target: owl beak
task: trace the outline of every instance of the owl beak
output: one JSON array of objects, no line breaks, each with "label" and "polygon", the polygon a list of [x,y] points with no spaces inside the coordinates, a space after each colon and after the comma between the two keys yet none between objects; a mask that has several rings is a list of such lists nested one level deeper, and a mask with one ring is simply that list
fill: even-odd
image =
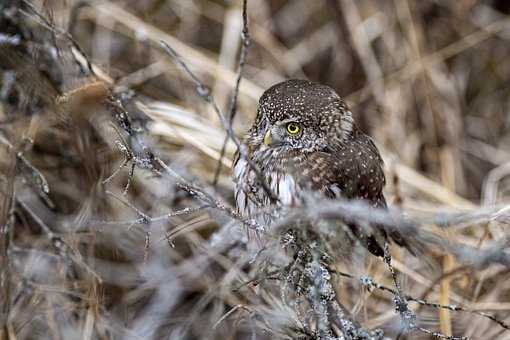
[{"label": "owl beak", "polygon": [[264,138],[263,142],[266,146],[270,146],[272,144],[273,140],[271,132],[271,130],[267,130],[264,136]]}]

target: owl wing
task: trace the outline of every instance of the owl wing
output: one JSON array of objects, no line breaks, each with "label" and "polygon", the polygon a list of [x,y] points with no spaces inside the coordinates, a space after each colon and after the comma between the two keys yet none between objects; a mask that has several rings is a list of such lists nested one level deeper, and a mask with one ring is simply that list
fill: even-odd
[{"label": "owl wing", "polygon": [[[312,186],[312,190],[321,191],[326,197],[363,200],[369,203],[372,207],[386,209],[387,205],[383,192],[386,181],[383,169],[383,160],[371,138],[361,133],[355,139],[343,144],[325,151],[311,154],[309,158],[309,169],[308,178]],[[347,225],[356,238],[373,254],[377,256],[384,256],[384,252],[381,246],[381,239],[383,243],[388,234],[400,246],[408,247],[403,238],[395,229],[388,233],[383,225],[374,225],[374,233],[368,235],[361,226],[352,221],[347,221]]]}]

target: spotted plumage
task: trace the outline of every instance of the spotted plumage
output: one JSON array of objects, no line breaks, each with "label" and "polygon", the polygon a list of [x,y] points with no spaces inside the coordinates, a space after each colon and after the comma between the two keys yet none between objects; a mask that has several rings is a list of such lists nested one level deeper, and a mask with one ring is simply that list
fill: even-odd
[{"label": "spotted plumage", "polygon": [[[374,207],[385,208],[386,202],[382,191],[385,184],[385,177],[382,169],[383,161],[371,138],[358,129],[346,104],[331,87],[303,80],[289,80],[275,85],[267,90],[260,99],[256,119],[246,138],[247,156],[260,170],[265,182],[278,199],[278,204],[295,205],[300,201],[300,193],[306,190],[319,193],[326,197],[365,200]],[[236,183],[236,202],[238,210],[245,215],[257,217],[261,222],[270,223],[273,216],[259,212],[272,203],[270,197],[260,184],[256,174],[242,157],[237,156],[234,166],[234,179]],[[381,235],[366,235],[354,223],[347,223],[353,233],[374,255],[383,256],[383,251],[376,239],[380,236],[386,237],[386,233],[382,227],[375,228]],[[401,236],[393,232],[392,236],[399,244],[403,243]]]}]

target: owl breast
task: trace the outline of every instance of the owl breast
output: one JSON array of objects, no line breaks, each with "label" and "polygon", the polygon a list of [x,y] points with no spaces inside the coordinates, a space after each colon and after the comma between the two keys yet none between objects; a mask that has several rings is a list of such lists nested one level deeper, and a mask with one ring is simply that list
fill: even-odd
[{"label": "owl breast", "polygon": [[[268,211],[261,211],[261,209],[266,208],[271,205],[271,200],[260,183],[254,170],[250,168],[246,160],[239,158],[236,162],[234,166],[235,196],[236,204],[239,212],[246,216],[250,216],[267,223],[271,219]],[[293,174],[280,170],[277,166],[269,166],[260,174],[268,187],[278,199],[277,205],[293,205],[297,203],[296,201],[299,196],[300,188]],[[255,218],[259,216],[262,218]]]}]

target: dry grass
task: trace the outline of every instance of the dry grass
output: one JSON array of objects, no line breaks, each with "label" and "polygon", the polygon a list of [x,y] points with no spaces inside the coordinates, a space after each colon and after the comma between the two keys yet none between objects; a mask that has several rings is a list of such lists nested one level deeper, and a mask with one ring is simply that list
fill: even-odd
[{"label": "dry grass", "polygon": [[[5,0],[0,5],[0,198],[0,339],[105,339],[110,338],[169,339],[319,338],[320,322],[310,321],[311,329],[303,326],[302,306],[291,305],[280,293],[291,285],[275,264],[286,259],[278,244],[254,261],[239,248],[245,229],[233,207],[230,167],[236,146],[230,138],[221,157],[226,135],[221,116],[207,100],[210,93],[227,121],[238,74],[237,70],[243,39],[242,2],[202,0],[36,1]],[[424,248],[418,257],[392,246],[393,264],[417,319],[414,330],[399,339],[433,339],[426,329],[446,338],[510,339],[510,290],[508,216],[510,160],[510,6],[503,0],[483,1],[249,0],[250,46],[240,85],[233,130],[239,138],[253,121],[259,96],[268,86],[287,78],[306,78],[332,86],[347,99],[361,128],[373,135],[386,160],[388,184],[386,194],[403,226]],[[345,310],[366,329],[381,328],[387,337],[396,338],[402,329],[402,320],[395,310],[392,278],[383,262],[363,253],[336,260],[328,270],[348,272],[351,277],[336,275],[328,281]],[[332,205],[315,203],[305,207],[300,216],[350,215],[361,220],[388,220],[389,215],[342,202]],[[197,85],[159,42],[169,44],[210,92],[197,94]],[[412,302],[411,298],[464,307],[471,312],[440,308]],[[217,186],[212,185],[220,158],[222,166]],[[297,218],[293,211],[286,221]]]}]

